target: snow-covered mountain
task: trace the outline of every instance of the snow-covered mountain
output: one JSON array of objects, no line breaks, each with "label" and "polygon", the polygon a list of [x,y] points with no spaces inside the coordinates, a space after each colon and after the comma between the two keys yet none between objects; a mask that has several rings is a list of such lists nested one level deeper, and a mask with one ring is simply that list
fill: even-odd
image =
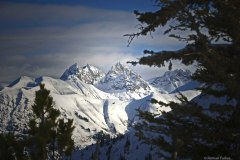
[{"label": "snow-covered mountain", "polygon": [[[99,69],[90,65],[84,67],[80,67],[76,64],[67,69],[61,77],[61,79],[56,79],[49,77],[45,77],[33,78],[24,76],[19,78],[13,82],[7,87],[3,88],[0,92],[0,130],[4,132],[13,131],[17,134],[24,134],[27,129],[27,124],[32,115],[32,107],[34,100],[36,91],[39,90],[39,84],[44,83],[46,88],[50,90],[55,104],[55,108],[59,109],[63,118],[70,118],[74,120],[75,129],[73,135],[75,143],[78,149],[73,153],[73,159],[90,159],[92,154],[96,148],[93,136],[101,131],[105,134],[109,135],[111,138],[115,137],[115,141],[107,142],[101,149],[100,159],[106,159],[109,155],[104,153],[111,153],[111,159],[119,159],[120,154],[124,154],[127,159],[144,159],[151,152],[156,159],[157,156],[149,145],[143,144],[135,137],[131,127],[135,122],[139,120],[136,109],[158,113],[162,111],[170,111],[170,108],[166,107],[158,108],[155,104],[151,104],[150,101],[153,98],[166,102],[171,101],[178,101],[174,96],[178,93],[167,94],[163,94],[153,87],[147,82],[141,78],[141,76],[119,63],[116,63],[106,75]],[[186,90],[182,93],[190,99],[194,98],[200,94],[200,92],[191,90]],[[124,150],[124,146],[128,139],[132,145],[126,154]],[[174,74],[180,78],[179,74]]]},{"label": "snow-covered mountain", "polygon": [[[34,78],[24,76],[19,78],[9,86],[0,91],[0,95],[1,125],[1,130],[6,131],[13,131],[17,133],[22,133],[26,130],[28,121],[32,114],[31,107],[33,104],[35,93],[39,88],[39,83],[44,83],[47,89],[51,90],[51,95],[55,102],[55,107],[61,111],[61,115],[62,117],[74,119],[74,123],[76,127],[74,137],[77,146],[84,147],[94,142],[88,137],[102,130],[102,131],[111,135],[120,134],[124,134],[128,129],[128,124],[133,121],[136,115],[135,113],[135,109],[140,108],[151,111],[156,110],[153,105],[148,103],[152,96],[160,97],[164,102],[167,99],[172,99],[172,96],[155,94],[143,99],[136,101],[122,101],[115,97],[106,93],[99,91],[100,92],[92,92],[94,86],[83,83],[82,90],[79,90],[80,86],[76,88],[74,87],[66,81],[49,77],[42,77],[34,79]],[[99,89],[95,88],[94,90],[96,91]]]},{"label": "snow-covered mountain", "polygon": [[[28,77],[21,77],[16,81],[9,87],[5,87],[0,93],[1,126],[1,130],[7,131],[24,132],[26,129],[26,125],[32,113],[31,109],[31,105],[33,104],[35,93],[39,88],[38,86],[40,83],[44,83],[47,89],[51,90],[51,95],[55,102],[55,107],[61,111],[61,116],[66,118],[70,118],[74,119],[74,123],[76,127],[74,135],[74,138],[77,146],[81,147],[86,146],[94,142],[87,137],[93,134],[102,130],[108,133],[112,133],[109,124],[115,122],[116,126],[115,128],[116,132],[123,134],[127,129],[127,125],[122,123],[127,120],[127,116],[124,110],[125,103],[119,101],[117,98],[113,99],[105,99],[106,92],[103,96],[100,91],[99,93],[92,92],[92,86],[87,84],[82,87],[85,88],[81,91],[77,88],[72,87],[68,82],[63,81],[59,79],[54,79],[50,77],[42,77],[35,79]],[[112,111],[108,111],[108,107],[112,105],[112,103],[116,104],[118,112],[121,116],[117,116],[111,117],[107,115]],[[98,94],[98,97],[95,95]],[[103,99],[98,98],[102,97]]]},{"label": "snow-covered mountain", "polygon": [[105,78],[96,85],[96,87],[105,92],[110,93],[111,93],[116,96],[123,100],[132,99],[132,98],[139,99],[144,97],[150,94],[153,90],[149,84],[149,83],[142,79],[142,77],[138,74],[134,72],[126,66],[125,66],[118,62],[119,63],[117,63],[111,67],[110,71],[106,74]]},{"label": "snow-covered mountain", "polygon": [[178,70],[170,71],[165,72],[163,76],[154,78],[150,80],[149,79],[149,83],[153,86],[157,88],[162,92],[165,93],[169,93],[173,91],[179,87],[182,86],[187,83],[191,81],[191,75],[192,75],[190,71],[188,70],[176,69]]},{"label": "snow-covered mountain", "polygon": [[122,65],[121,63],[118,63],[113,66],[112,66],[111,70],[107,73],[103,81],[102,81],[100,85],[104,84],[105,87],[101,87],[105,90],[108,91],[112,91],[114,92],[119,90],[120,91],[135,91],[140,89],[141,88],[145,90],[151,89],[150,88],[147,82],[142,79],[141,76],[131,70],[127,67]]},{"label": "snow-covered mountain", "polygon": [[84,88],[83,86],[86,84],[91,84],[100,90],[104,92],[109,93],[114,96],[117,97],[122,100],[139,99],[144,97],[148,95],[156,90],[146,81],[138,74],[134,72],[126,66],[125,66],[118,62],[114,65],[111,68],[106,74],[100,69],[89,64],[83,67],[78,66],[80,65],[75,64],[69,67],[63,74],[60,79],[66,81],[74,87],[79,88],[80,90]]},{"label": "snow-covered mountain", "polygon": [[82,67],[80,67],[76,62],[75,64],[69,67],[63,74],[60,78],[60,79],[65,80],[71,79],[73,77],[77,77],[83,82],[89,84],[95,84],[102,80],[105,75],[103,71],[100,69],[92,65],[87,64],[86,66]]}]

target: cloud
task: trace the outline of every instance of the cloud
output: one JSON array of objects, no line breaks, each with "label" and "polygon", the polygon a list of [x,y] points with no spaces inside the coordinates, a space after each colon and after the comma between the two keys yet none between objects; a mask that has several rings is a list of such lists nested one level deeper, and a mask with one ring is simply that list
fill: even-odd
[{"label": "cloud", "polygon": [[[80,6],[52,5],[22,4],[14,3],[0,3],[1,12],[0,17],[1,24],[0,25],[0,82],[9,82],[22,75],[25,75],[37,77],[43,75],[58,77],[72,64],[76,62],[83,66],[88,63],[101,67],[106,71],[115,63],[119,61],[123,63],[130,60],[136,60],[136,58],[141,57],[143,49],[153,49],[158,50],[179,48],[182,44],[167,37],[162,35],[162,29],[155,33],[153,38],[150,36],[136,38],[128,48],[127,45],[127,37],[123,37],[124,34],[137,32],[137,21],[133,14],[129,12],[89,8]],[[158,73],[162,70],[145,67],[135,67],[135,69],[143,73],[145,77]]]}]

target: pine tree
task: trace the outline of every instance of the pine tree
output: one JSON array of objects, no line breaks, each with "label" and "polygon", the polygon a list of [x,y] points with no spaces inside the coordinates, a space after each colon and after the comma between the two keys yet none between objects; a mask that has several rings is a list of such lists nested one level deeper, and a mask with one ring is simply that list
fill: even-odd
[{"label": "pine tree", "polygon": [[119,160],[126,160],[125,156],[120,153],[119,158]]},{"label": "pine tree", "polygon": [[149,153],[145,156],[145,160],[152,160],[152,156],[151,153]]},{"label": "pine tree", "polygon": [[129,153],[130,145],[130,141],[128,136],[127,135],[126,141],[124,147],[124,151],[125,155],[127,153]]},{"label": "pine tree", "polygon": [[69,119],[68,120],[67,122],[64,122],[64,119],[59,119],[58,122],[57,131],[57,135],[56,137],[58,146],[58,150],[61,157],[63,157],[65,153],[66,156],[70,156],[72,151],[74,148],[74,142],[72,138],[72,133],[75,127],[73,125],[73,120]]},{"label": "pine tree", "polygon": [[100,159],[99,158],[100,152],[100,147],[101,147],[105,144],[103,143],[110,140],[110,135],[106,134],[102,131],[99,132],[92,136],[93,139],[96,140],[96,147],[95,151],[93,155],[93,159],[96,160]]},{"label": "pine tree", "polygon": [[[152,99],[152,103],[156,103],[160,106],[169,106],[173,111],[166,113],[164,112],[159,115],[154,115],[148,112],[138,112],[143,121],[134,127],[137,129],[137,135],[146,142],[158,146],[162,149],[171,153],[171,159],[184,158],[201,159],[205,156],[227,156],[233,159],[240,159],[240,121],[238,117],[240,116],[240,60],[239,37],[240,19],[239,15],[240,11],[240,1],[236,0],[227,1],[217,0],[211,0],[207,1],[201,0],[192,1],[182,0],[157,0],[155,5],[159,7],[159,11],[142,13],[135,11],[136,16],[142,26],[139,33],[129,34],[129,44],[136,36],[145,35],[154,31],[159,27],[171,24],[172,19],[174,22],[165,33],[181,41],[185,41],[187,45],[185,48],[177,52],[171,51],[167,51],[157,52],[145,50],[144,53],[149,55],[141,58],[138,62],[133,62],[134,64],[153,65],[161,67],[166,63],[170,61],[169,69],[172,68],[171,60],[178,60],[187,65],[192,64],[195,60],[199,64],[196,72],[192,78],[198,81],[205,83],[204,87],[200,88],[202,95],[211,95],[217,97],[226,97],[230,103],[217,104],[213,103],[208,107],[196,103],[192,101],[190,102],[180,93],[179,99],[180,103],[173,102],[167,103]],[[212,44],[213,40],[227,42],[223,45]],[[182,35],[175,35],[174,31],[182,32]],[[159,133],[157,136],[151,132]],[[170,138],[166,140],[166,134]],[[192,31],[188,33],[185,31]]]},{"label": "pine tree", "polygon": [[97,140],[96,141],[96,147],[95,151],[92,156],[92,160],[98,160],[99,159],[100,145],[101,140],[103,136],[103,132],[102,131],[98,133],[93,136],[93,139]]},{"label": "pine tree", "polygon": [[16,136],[16,135],[9,133],[1,133],[0,136],[0,159],[3,160],[26,160],[28,157],[24,153],[25,142],[21,139],[18,139]]},{"label": "pine tree", "polygon": [[106,152],[107,158],[107,160],[110,160],[111,158],[112,144],[110,144]]},{"label": "pine tree", "polygon": [[74,127],[72,127],[73,121],[68,119],[68,123],[64,123],[63,119],[59,119],[60,111],[54,108],[53,104],[53,99],[50,95],[50,91],[46,89],[44,84],[40,84],[40,90],[36,91],[36,95],[33,107],[33,111],[34,117],[29,122],[29,128],[30,139],[29,137],[30,152],[32,159],[46,160],[50,158],[54,160],[56,157],[55,152],[58,151],[62,155],[63,151],[67,155],[71,154],[72,149],[73,151],[74,143],[71,138]]}]

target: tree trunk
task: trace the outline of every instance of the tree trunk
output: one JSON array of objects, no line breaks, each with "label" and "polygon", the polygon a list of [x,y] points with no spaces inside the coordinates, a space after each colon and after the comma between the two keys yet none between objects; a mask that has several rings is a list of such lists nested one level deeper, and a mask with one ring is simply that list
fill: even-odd
[{"label": "tree trunk", "polygon": [[52,150],[52,160],[55,160],[55,138],[53,138],[52,147],[53,147]]},{"label": "tree trunk", "polygon": [[177,160],[177,156],[178,152],[176,151],[174,151],[173,154],[173,160]]}]

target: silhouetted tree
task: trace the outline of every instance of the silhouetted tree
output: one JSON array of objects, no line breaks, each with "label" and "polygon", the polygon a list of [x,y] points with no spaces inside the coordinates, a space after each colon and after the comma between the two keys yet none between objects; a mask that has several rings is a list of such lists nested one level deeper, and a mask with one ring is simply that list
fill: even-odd
[{"label": "silhouetted tree", "polygon": [[130,143],[129,137],[127,135],[126,141],[124,147],[124,151],[125,155],[127,153],[129,153]]},{"label": "silhouetted tree", "polygon": [[120,153],[119,158],[119,160],[126,160],[125,156]]},{"label": "silhouetted tree", "polygon": [[[206,95],[225,98],[229,101],[221,104],[212,103],[207,107],[192,101],[191,103],[181,93],[178,98],[181,103],[172,102],[166,103],[153,99],[151,103],[155,103],[161,106],[168,106],[173,110],[167,113],[164,112],[159,115],[155,115],[148,112],[138,112],[143,121],[134,127],[138,130],[137,135],[148,143],[156,145],[165,151],[169,151],[172,155],[171,159],[184,158],[201,159],[205,156],[219,156],[219,154],[236,159],[240,159],[240,121],[238,117],[240,116],[240,53],[240,30],[240,19],[239,15],[240,11],[240,1],[236,0],[227,1],[217,0],[198,0],[194,1],[184,0],[156,0],[155,5],[159,7],[158,11],[141,13],[137,11],[134,12],[140,23],[140,32],[126,35],[129,36],[129,45],[136,36],[146,35],[154,31],[159,27],[168,25],[169,27],[164,33],[187,43],[186,47],[178,51],[167,51],[157,52],[145,50],[144,53],[149,55],[141,58],[138,62],[134,62],[134,65],[139,64],[153,66],[164,66],[166,62],[173,60],[179,60],[186,65],[193,64],[194,61],[198,62],[197,70],[194,74],[192,78],[205,84],[200,90],[202,91],[202,96]],[[221,41],[225,44],[213,44],[214,41]],[[171,62],[169,68],[173,68]],[[170,138],[166,140],[166,134]]]},{"label": "silhouetted tree", "polygon": [[27,155],[24,154],[24,150],[25,144],[24,140],[18,139],[17,139],[15,135],[10,133],[1,133],[0,136],[0,159],[3,160],[24,160],[28,159]]},{"label": "silhouetted tree", "polygon": [[53,107],[53,99],[50,95],[50,91],[44,88],[44,84],[40,84],[40,90],[36,91],[36,95],[33,107],[33,111],[34,117],[30,120],[29,125],[29,132],[30,136],[29,140],[30,148],[30,152],[32,159],[38,159],[43,160],[47,159],[51,157],[51,159],[56,159],[55,151],[59,152],[62,157],[63,153],[65,151],[66,155],[70,155],[73,149],[74,143],[71,137],[74,127],[72,127],[73,120],[69,120],[65,123],[63,119],[59,119],[60,111]]},{"label": "silhouetted tree", "polygon": [[58,148],[59,153],[61,156],[61,157],[65,156],[63,155],[70,156],[74,148],[74,142],[72,138],[72,134],[75,127],[73,125],[73,120],[69,118],[67,122],[64,122],[64,119],[59,119],[58,121],[57,132],[57,136],[56,136]]},{"label": "silhouetted tree", "polygon": [[106,152],[107,158],[109,160],[111,159],[111,154],[112,148],[112,144],[110,144]]}]

